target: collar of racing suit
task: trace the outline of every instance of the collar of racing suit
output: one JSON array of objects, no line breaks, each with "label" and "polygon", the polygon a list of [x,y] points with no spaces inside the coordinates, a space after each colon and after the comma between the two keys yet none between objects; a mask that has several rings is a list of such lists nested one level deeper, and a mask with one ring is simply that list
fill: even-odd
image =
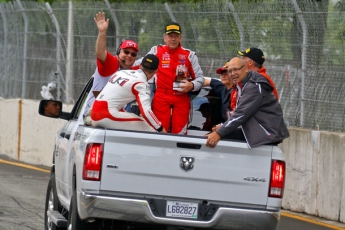
[{"label": "collar of racing suit", "polygon": [[165,47],[165,51],[167,51],[169,53],[175,53],[180,51],[182,47],[181,44],[181,42],[178,47],[175,49],[170,49],[166,44]]}]

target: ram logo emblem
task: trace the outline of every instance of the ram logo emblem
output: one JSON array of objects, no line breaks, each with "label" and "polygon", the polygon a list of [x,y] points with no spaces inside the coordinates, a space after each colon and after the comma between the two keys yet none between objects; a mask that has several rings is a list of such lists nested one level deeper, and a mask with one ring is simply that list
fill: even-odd
[{"label": "ram logo emblem", "polygon": [[194,164],[195,160],[194,157],[187,157],[185,156],[180,158],[180,168],[185,171],[187,172],[188,171],[192,170],[194,168]]}]

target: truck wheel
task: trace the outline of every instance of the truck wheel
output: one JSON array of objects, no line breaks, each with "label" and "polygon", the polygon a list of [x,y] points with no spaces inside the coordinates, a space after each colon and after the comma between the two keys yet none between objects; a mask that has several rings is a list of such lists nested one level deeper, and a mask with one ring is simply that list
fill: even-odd
[{"label": "truck wheel", "polygon": [[99,229],[97,225],[99,223],[96,219],[96,221],[92,223],[89,223],[80,219],[77,207],[77,198],[76,191],[74,191],[72,196],[69,213],[68,218],[68,222],[67,227],[68,225],[68,230],[81,230],[79,229],[88,230],[94,230]]},{"label": "truck wheel", "polygon": [[44,218],[45,226],[45,230],[66,230],[66,228],[58,228],[51,220],[47,215],[47,211],[50,210],[58,211],[61,213],[62,208],[59,202],[56,191],[55,182],[55,173],[53,173],[50,178],[48,185],[46,194],[45,207]]}]

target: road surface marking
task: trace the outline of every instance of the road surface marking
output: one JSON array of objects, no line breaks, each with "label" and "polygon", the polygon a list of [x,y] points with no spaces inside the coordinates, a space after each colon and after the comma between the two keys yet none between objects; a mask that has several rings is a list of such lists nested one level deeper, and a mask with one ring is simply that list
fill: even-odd
[{"label": "road surface marking", "polygon": [[38,171],[45,172],[49,173],[51,171],[49,170],[48,170],[37,167],[29,165],[26,164],[13,162],[0,159],[0,163],[8,164],[21,167],[34,170]]},{"label": "road surface marking", "polygon": [[310,218],[304,217],[297,215],[289,213],[282,211],[281,214],[282,216],[291,218],[299,220],[306,222],[308,222],[317,225],[330,228],[330,229],[337,230],[344,230],[344,228],[339,227],[329,224],[316,220]]}]

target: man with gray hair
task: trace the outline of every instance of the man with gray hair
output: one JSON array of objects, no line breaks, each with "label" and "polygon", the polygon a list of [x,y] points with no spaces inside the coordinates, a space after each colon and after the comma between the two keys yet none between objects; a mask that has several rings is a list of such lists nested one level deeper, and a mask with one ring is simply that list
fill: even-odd
[{"label": "man with gray hair", "polygon": [[289,137],[289,132],[284,122],[282,109],[279,102],[272,92],[273,88],[267,79],[258,73],[253,71],[248,71],[244,60],[239,57],[235,57],[230,60],[228,67],[229,76],[237,86],[238,91],[237,100],[237,105],[236,109],[225,123],[213,129],[212,133],[207,135],[208,138],[205,146],[215,147],[221,138],[232,138],[235,132],[242,134],[250,148],[265,144],[276,144],[281,143],[283,139]]}]

